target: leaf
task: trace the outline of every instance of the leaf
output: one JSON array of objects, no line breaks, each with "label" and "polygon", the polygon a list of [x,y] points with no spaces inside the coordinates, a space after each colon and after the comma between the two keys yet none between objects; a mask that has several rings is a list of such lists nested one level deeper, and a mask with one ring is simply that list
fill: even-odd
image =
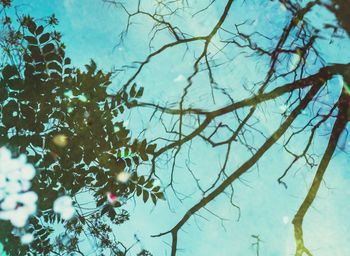
[{"label": "leaf", "polygon": [[136,187],[136,192],[137,196],[140,196],[142,192],[142,188],[139,186]]},{"label": "leaf", "polygon": [[18,76],[18,72],[16,67],[12,65],[7,65],[2,71],[3,78],[6,80],[8,80],[15,76]]},{"label": "leaf", "polygon": [[154,192],[158,192],[160,189],[160,187],[158,186],[155,187],[151,190]]},{"label": "leaf", "polygon": [[[43,235],[46,231],[47,230],[43,228],[43,229],[38,230],[36,233],[39,235]],[[49,217],[46,215],[45,215],[44,219],[45,217],[45,219]],[[45,221],[48,222],[48,219]]]},{"label": "leaf", "polygon": [[65,58],[64,63],[66,65],[72,64],[71,63],[71,59],[69,58]]},{"label": "leaf", "polygon": [[131,194],[134,190],[135,192],[136,187],[137,186],[133,183],[130,183],[129,187],[129,191]]},{"label": "leaf", "polygon": [[153,194],[151,194],[151,198],[153,203],[156,205],[157,201],[157,197]]},{"label": "leaf", "polygon": [[33,34],[34,34],[37,27],[35,23],[31,20],[29,22],[28,20],[27,26],[29,31]]},{"label": "leaf", "polygon": [[109,110],[109,105],[107,100],[105,100],[104,106],[104,110]]},{"label": "leaf", "polygon": [[46,34],[41,35],[39,39],[39,42],[42,44],[47,42],[50,38],[50,34],[48,33],[44,33]]},{"label": "leaf", "polygon": [[124,111],[124,107],[122,105],[118,107],[118,111],[121,113],[125,112]]},{"label": "leaf", "polygon": [[147,182],[145,186],[145,188],[151,188],[153,185],[153,180],[151,180]]},{"label": "leaf", "polygon": [[144,190],[143,193],[143,201],[146,203],[149,197],[149,192],[146,190]]},{"label": "leaf", "polygon": [[96,206],[98,207],[102,205],[105,201],[105,198],[102,197],[101,199],[97,201]]},{"label": "leaf", "polygon": [[34,45],[29,45],[28,48],[31,54],[32,58],[36,60],[40,60],[40,62],[42,58],[43,59],[42,55],[40,51],[40,48],[38,46]]},{"label": "leaf", "polygon": [[8,93],[7,88],[2,85],[0,85],[0,102],[4,102],[7,98],[8,97]]},{"label": "leaf", "polygon": [[86,220],[84,216],[79,216],[79,218],[80,222],[84,225],[86,222]]},{"label": "leaf", "polygon": [[28,53],[24,54],[23,58],[25,62],[32,62],[33,61],[32,57],[28,54],[26,54]]},{"label": "leaf", "polygon": [[157,192],[159,193],[155,193],[155,196],[160,199],[165,200],[165,198],[163,192]]},{"label": "leaf", "polygon": [[48,61],[58,61],[56,62],[61,63],[62,60],[61,57],[59,57],[55,52],[51,52],[45,55],[45,60]]},{"label": "leaf", "polygon": [[147,142],[145,138],[141,143],[140,148],[140,150],[142,150],[146,148]]},{"label": "leaf", "polygon": [[140,185],[143,185],[145,182],[145,177],[143,176],[141,176],[138,181],[139,186]]},{"label": "leaf", "polygon": [[38,72],[42,73],[41,74],[45,71],[46,67],[47,66],[43,63],[38,63],[35,67],[35,71]]},{"label": "leaf", "polygon": [[30,44],[37,45],[38,43],[37,39],[35,37],[31,36],[25,36],[24,39]]},{"label": "leaf", "polygon": [[136,95],[136,88],[135,90],[136,84],[133,84],[130,91],[130,95],[131,97],[135,97]]},{"label": "leaf", "polygon": [[147,154],[143,153],[145,152],[140,152],[140,156],[143,161],[148,161],[148,157]]},{"label": "leaf", "polygon": [[41,24],[39,27],[38,26],[35,32],[36,35],[40,35],[44,30],[44,28]]},{"label": "leaf", "polygon": [[52,62],[48,64],[48,68],[51,70],[54,70],[60,73],[62,72],[62,67],[58,64],[56,62]]},{"label": "leaf", "polygon": [[138,98],[142,97],[144,90],[144,89],[142,86],[138,91],[136,95],[136,98]]},{"label": "leaf", "polygon": [[147,153],[152,154],[153,154],[156,148],[157,144],[152,144],[148,146],[147,145],[146,151]]},{"label": "leaf", "polygon": [[61,76],[60,73],[56,72],[57,71],[53,71],[50,73],[50,77],[54,79],[61,80]]},{"label": "leaf", "polygon": [[132,162],[131,159],[127,158],[125,158],[124,161],[125,161],[127,166],[130,167],[132,166]]},{"label": "leaf", "polygon": [[74,70],[70,68],[66,68],[64,71],[64,74],[68,75],[72,73],[73,71]]},{"label": "leaf", "polygon": [[43,138],[39,135],[34,135],[33,137],[32,135],[31,141],[32,145],[38,147],[42,147],[43,145]]},{"label": "leaf", "polygon": [[112,221],[113,219],[114,221],[116,214],[116,210],[115,212],[114,208],[110,207],[108,213],[108,214]]},{"label": "leaf", "polygon": [[7,116],[11,116],[12,117],[14,113],[18,111],[18,105],[16,101],[12,100],[10,101],[4,106],[2,111],[3,117]]},{"label": "leaf", "polygon": [[130,152],[129,148],[125,148],[124,151],[124,157],[128,157],[130,153]]},{"label": "leaf", "polygon": [[110,209],[111,208],[110,205],[105,205],[102,210],[101,212],[101,216],[107,213]]},{"label": "leaf", "polygon": [[133,156],[132,158],[135,164],[135,165],[139,165],[139,157],[137,156]]},{"label": "leaf", "polygon": [[55,48],[54,44],[50,43],[48,44],[46,44],[43,48],[43,52],[46,54],[53,51]]}]

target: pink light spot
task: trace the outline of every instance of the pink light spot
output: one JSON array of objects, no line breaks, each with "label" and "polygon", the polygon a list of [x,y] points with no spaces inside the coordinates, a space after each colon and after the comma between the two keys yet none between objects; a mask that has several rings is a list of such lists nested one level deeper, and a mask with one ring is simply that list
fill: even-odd
[{"label": "pink light spot", "polygon": [[114,204],[118,201],[118,197],[110,192],[108,192],[107,195],[107,199],[109,203]]}]

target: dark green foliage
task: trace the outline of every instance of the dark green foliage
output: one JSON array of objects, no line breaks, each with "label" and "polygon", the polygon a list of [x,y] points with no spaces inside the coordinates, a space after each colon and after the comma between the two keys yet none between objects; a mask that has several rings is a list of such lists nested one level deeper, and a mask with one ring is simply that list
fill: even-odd
[{"label": "dark green foliage", "polygon": [[[137,174],[137,168],[142,161],[147,161],[157,146],[146,141],[132,140],[128,130],[118,116],[122,112],[128,107],[122,104],[122,98],[126,102],[134,102],[142,96],[143,88],[132,87],[129,93],[123,92],[112,97],[106,94],[106,87],[111,84],[111,74],[98,70],[95,61],[88,64],[85,71],[70,67],[71,60],[65,56],[64,47],[54,33],[46,32],[44,27],[29,19],[24,37],[26,47],[23,57],[23,69],[13,65],[7,65],[1,70],[0,87],[0,144],[10,148],[16,154],[25,153],[28,157],[29,161],[35,165],[38,173],[33,181],[32,189],[39,194],[38,215],[31,218],[27,230],[35,235],[35,240],[29,248],[20,246],[18,239],[12,235],[8,223],[1,222],[0,240],[11,255],[20,255],[30,252],[36,255],[45,255],[53,251],[60,251],[60,253],[73,253],[77,250],[80,236],[83,230],[93,237],[101,248],[117,248],[117,243],[107,234],[111,232],[110,224],[121,224],[129,219],[129,214],[120,207],[134,195],[141,196],[145,203],[150,197],[154,204],[165,197],[158,187],[154,187],[153,181]],[[84,210],[78,210],[79,213],[72,221],[65,222],[51,210],[53,202],[59,196],[67,194],[73,197],[84,191],[91,199],[95,200],[96,209],[94,214],[85,214]],[[66,232],[55,241],[52,237],[53,227],[58,223],[65,223]],[[116,176],[122,171],[131,173],[131,179],[125,183],[118,182]],[[109,191],[119,198],[123,198],[124,202],[119,201],[112,205],[107,202],[106,195]],[[101,222],[102,216],[107,216],[106,222]],[[69,243],[62,243],[62,240],[70,238]],[[74,205],[78,209],[80,205]]]}]

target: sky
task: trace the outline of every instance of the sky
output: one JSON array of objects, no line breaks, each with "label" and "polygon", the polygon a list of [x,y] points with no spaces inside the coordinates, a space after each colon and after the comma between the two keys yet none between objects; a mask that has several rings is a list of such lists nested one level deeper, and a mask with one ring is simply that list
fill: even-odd
[{"label": "sky", "polygon": [[[242,181],[237,181],[234,186],[235,192],[234,200],[241,208],[241,216],[238,222],[238,211],[228,203],[228,198],[222,195],[209,204],[208,208],[225,219],[223,223],[205,210],[200,211],[201,217],[192,218],[179,233],[179,256],[215,255],[228,256],[233,255],[246,256],[255,255],[253,234],[261,237],[260,256],[288,256],[294,253],[294,235],[291,221],[306,193],[314,174],[314,170],[299,171],[294,170],[288,178],[288,190],[278,184],[276,180],[291,159],[283,150],[280,143],[271,149],[259,164],[259,170],[254,168],[244,176]],[[67,46],[67,53],[76,67],[82,67],[93,58],[101,69],[109,71],[112,67],[118,68],[144,59],[148,51],[147,47],[150,23],[137,20],[125,40],[124,44],[118,44],[119,35],[125,27],[127,17],[124,13],[99,0],[37,0],[33,1],[17,0],[35,18],[55,13],[60,22],[57,28],[63,35],[63,40]],[[339,256],[350,255],[350,224],[349,217],[350,176],[347,169],[349,162],[346,151],[336,153],[329,167],[315,203],[306,216],[304,224],[304,239],[309,249],[319,256]],[[185,165],[180,162],[175,181],[177,188],[192,196],[182,202],[178,201],[170,191],[167,192],[167,202],[161,202],[155,207],[138,199],[126,205],[131,215],[131,220],[115,229],[116,237],[122,237],[126,244],[133,244],[135,233],[142,242],[134,248],[133,254],[144,246],[155,255],[170,255],[169,245],[171,237],[152,238],[151,236],[170,229],[201,196],[195,189],[189,174],[184,169]],[[177,47],[164,56],[159,56],[146,67],[136,81],[145,87],[145,99],[164,103],[177,101],[190,71],[192,56],[183,57],[184,47]],[[246,92],[239,86],[243,83],[249,83],[260,80],[267,68],[262,65],[265,60],[258,61],[232,51],[229,57],[233,59],[232,65],[228,65],[217,71],[217,81],[233,92],[238,99],[246,96]],[[248,17],[255,23],[254,29],[273,34],[282,31],[273,31],[278,23],[285,22],[288,16],[280,5],[267,6],[266,1],[256,1],[252,4],[245,6],[239,0],[232,8],[239,10],[227,25],[238,24]],[[192,156],[193,168],[203,171],[198,174],[204,184],[208,184],[216,177],[210,170],[217,170],[222,162],[224,149],[214,151],[199,141],[195,141],[196,151]],[[200,35],[210,30],[222,11],[224,0],[209,9],[209,15],[200,15],[186,24],[186,29],[189,34]],[[336,40],[331,47],[328,42],[320,42],[319,47],[327,47],[324,56],[327,63],[342,63],[349,59],[349,40]],[[260,111],[261,129],[265,132],[275,131],[279,113],[279,102],[266,103],[265,109],[277,112],[266,117],[264,110]],[[202,86],[205,76],[200,74],[193,89],[196,99],[192,104],[207,107],[211,107],[209,86]],[[134,133],[148,122],[150,111],[144,110],[125,117]],[[232,168],[245,160],[249,154],[238,147],[237,153],[232,156]],[[127,78],[131,71],[127,70],[114,78],[112,87],[119,88]],[[308,18],[325,21],[333,19],[330,15],[320,10]],[[316,152],[323,152],[327,138],[321,137],[315,147]],[[155,136],[159,131],[159,124],[148,128],[148,136]],[[169,178],[168,166],[164,165],[159,172],[162,177]],[[215,104],[220,105],[227,103],[227,99],[218,95]],[[331,81],[337,89],[341,85],[342,79],[336,78]],[[165,42],[171,40],[165,36],[158,40]],[[85,252],[93,254],[93,249],[87,247]],[[200,5],[201,1],[193,1],[193,5]],[[151,8],[153,1],[145,1]],[[185,159],[185,152],[179,158]],[[340,55],[338,49],[344,49]]]}]

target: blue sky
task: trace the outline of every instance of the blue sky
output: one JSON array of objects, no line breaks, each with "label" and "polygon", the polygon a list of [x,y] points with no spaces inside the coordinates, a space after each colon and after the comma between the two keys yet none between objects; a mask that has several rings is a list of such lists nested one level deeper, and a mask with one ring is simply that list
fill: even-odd
[{"label": "blue sky", "polygon": [[[294,170],[288,178],[288,191],[275,181],[291,159],[278,143],[261,161],[258,170],[254,168],[244,176],[244,181],[235,182],[235,201],[241,208],[241,219],[237,222],[238,211],[228,203],[228,198],[222,195],[213,201],[207,208],[228,220],[221,225],[221,221],[203,210],[199,213],[205,218],[196,217],[190,220],[179,234],[179,255],[220,255],[224,256],[237,255],[247,256],[256,254],[251,245],[254,241],[250,235],[260,235],[262,242],[260,255],[277,256],[293,255],[294,249],[293,227],[291,221],[306,193],[314,172],[309,170],[300,171]],[[118,36],[126,25],[126,15],[99,0],[37,0],[33,1],[17,0],[17,3],[25,3],[23,7],[35,17],[55,13],[60,22],[57,29],[63,33],[63,40],[67,46],[67,55],[71,56],[73,65],[81,67],[93,59],[105,70],[143,60],[148,52],[147,48],[149,23],[136,22],[122,46],[117,44]],[[326,186],[322,185],[317,199],[307,215],[304,226],[305,240],[309,248],[318,256],[339,256],[350,255],[349,210],[350,176],[347,172],[348,160],[347,153],[338,151],[333,159],[325,178]],[[166,191],[169,204],[161,202],[155,208],[149,204],[145,205],[138,198],[134,203],[130,202],[127,207],[131,213],[131,220],[114,231],[128,244],[133,243],[133,235],[137,234],[146,248],[156,255],[169,255],[170,237],[152,238],[150,236],[167,230],[173,226],[188,209],[201,198],[201,194],[195,191],[190,175],[184,169],[185,165],[180,163],[175,179],[178,189],[192,195],[181,204],[170,191]],[[163,103],[177,101],[185,84],[184,78],[190,73],[193,59],[191,55],[187,55],[183,58],[184,47],[179,47],[166,54],[158,57],[148,65],[136,80],[145,88],[145,99]],[[233,59],[232,63],[216,71],[218,82],[224,87],[234,92],[237,98],[243,98],[247,93],[241,88],[242,83],[250,83],[261,80],[266,71],[266,60],[262,59],[258,61],[233,51],[229,53]],[[254,1],[254,4],[243,5],[239,1],[234,4],[233,10],[240,10],[230,17],[227,27],[242,22],[248,17],[255,22],[254,29],[270,34],[280,34],[273,25],[286,22],[288,16],[281,6],[275,4],[270,6],[264,1]],[[196,150],[191,157],[193,168],[197,170],[203,184],[207,184],[215,178],[211,171],[219,168],[223,158],[224,148],[214,151],[198,140],[194,141]],[[187,31],[192,34],[206,34],[215,23],[224,5],[217,4],[208,11],[210,16],[200,15],[186,24]],[[323,51],[326,62],[345,62],[350,56],[349,40],[338,40],[332,45],[321,41],[318,45]],[[258,113],[261,123],[261,130],[270,133],[275,130],[279,115],[278,109],[280,101],[268,103]],[[205,85],[205,74],[198,76],[192,92],[196,97],[192,104],[206,107],[211,106],[209,87]],[[133,111],[130,116],[125,116],[134,134],[144,125],[148,123],[149,111]],[[237,152],[232,155],[230,171],[246,159],[249,154],[237,145]],[[130,70],[116,77],[112,85],[117,88],[128,78]],[[148,137],[156,136],[160,128],[160,124],[149,126]],[[324,151],[326,139],[321,137],[315,147],[316,152]],[[315,12],[319,18],[309,18],[324,21],[333,18],[325,12]],[[158,172],[165,179],[169,178],[168,168],[165,164]],[[216,104],[222,105],[228,100],[218,94]],[[332,83],[338,88],[341,84],[341,79],[335,78]],[[187,156],[184,151],[180,156],[180,160],[184,160]],[[171,39],[164,36],[160,40],[164,42]],[[273,114],[266,117],[266,109]],[[201,1],[193,1],[195,5],[200,5]],[[193,53],[198,53],[198,48],[194,47]],[[136,247],[134,253],[140,248]]]}]

